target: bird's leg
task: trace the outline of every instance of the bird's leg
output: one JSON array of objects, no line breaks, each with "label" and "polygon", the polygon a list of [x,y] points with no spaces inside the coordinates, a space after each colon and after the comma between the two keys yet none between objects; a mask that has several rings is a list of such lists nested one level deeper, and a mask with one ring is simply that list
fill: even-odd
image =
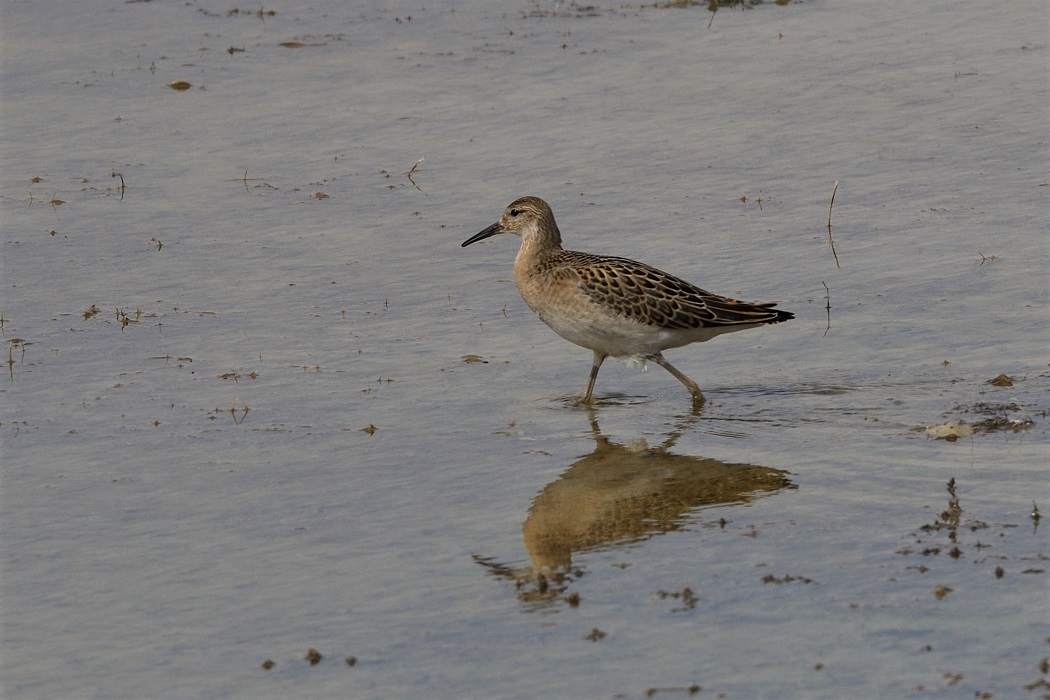
[{"label": "bird's leg", "polygon": [[686,387],[692,395],[695,403],[702,403],[705,399],[700,389],[696,383],[672,365],[659,352],[648,356],[646,359],[654,362],[668,371]]},{"label": "bird's leg", "polygon": [[580,403],[587,404],[591,403],[593,390],[598,372],[607,355],[597,350],[593,350],[593,361],[588,384],[586,390],[580,399]]}]

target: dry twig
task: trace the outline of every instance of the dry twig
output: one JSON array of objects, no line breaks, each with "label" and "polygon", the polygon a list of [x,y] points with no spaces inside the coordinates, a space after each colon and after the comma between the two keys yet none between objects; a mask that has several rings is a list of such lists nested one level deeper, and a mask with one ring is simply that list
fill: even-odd
[{"label": "dry twig", "polygon": [[829,212],[827,224],[828,236],[828,241],[834,256],[837,268],[841,268],[835,247],[832,235],[832,210],[839,183],[835,181],[831,201],[829,205]]},{"label": "dry twig", "polygon": [[425,155],[417,160],[410,170],[405,173],[405,175],[407,178],[413,185],[417,191],[423,192],[413,179],[412,175],[415,173],[418,166],[420,164],[425,160]]}]

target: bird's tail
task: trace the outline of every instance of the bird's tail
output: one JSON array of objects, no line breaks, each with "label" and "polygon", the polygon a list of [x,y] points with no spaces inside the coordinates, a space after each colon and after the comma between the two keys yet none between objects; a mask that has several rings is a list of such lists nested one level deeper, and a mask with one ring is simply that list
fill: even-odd
[{"label": "bird's tail", "polygon": [[714,312],[716,320],[714,325],[732,325],[773,324],[789,320],[794,318],[794,313],[774,308],[777,303],[769,302],[761,302],[753,303],[722,297],[706,299],[706,304],[710,310]]}]

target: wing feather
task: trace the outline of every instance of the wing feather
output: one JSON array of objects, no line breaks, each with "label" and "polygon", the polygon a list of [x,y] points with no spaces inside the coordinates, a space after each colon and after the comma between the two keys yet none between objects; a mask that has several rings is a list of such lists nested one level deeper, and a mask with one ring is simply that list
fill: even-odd
[{"label": "wing feather", "polygon": [[765,324],[775,323],[793,318],[792,313],[775,309],[775,303],[741,301],[711,293],[648,265],[628,259],[563,251],[558,260],[559,266],[566,263],[578,281],[579,287],[595,303],[611,309],[624,316],[646,324],[669,329],[692,329],[708,327]]}]

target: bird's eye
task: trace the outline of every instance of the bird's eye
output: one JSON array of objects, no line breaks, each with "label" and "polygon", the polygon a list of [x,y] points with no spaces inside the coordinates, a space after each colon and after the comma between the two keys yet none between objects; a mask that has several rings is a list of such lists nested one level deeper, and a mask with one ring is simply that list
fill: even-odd
[{"label": "bird's eye", "polygon": [[520,214],[520,210],[515,208],[509,211],[510,216],[512,217],[516,217]]}]

